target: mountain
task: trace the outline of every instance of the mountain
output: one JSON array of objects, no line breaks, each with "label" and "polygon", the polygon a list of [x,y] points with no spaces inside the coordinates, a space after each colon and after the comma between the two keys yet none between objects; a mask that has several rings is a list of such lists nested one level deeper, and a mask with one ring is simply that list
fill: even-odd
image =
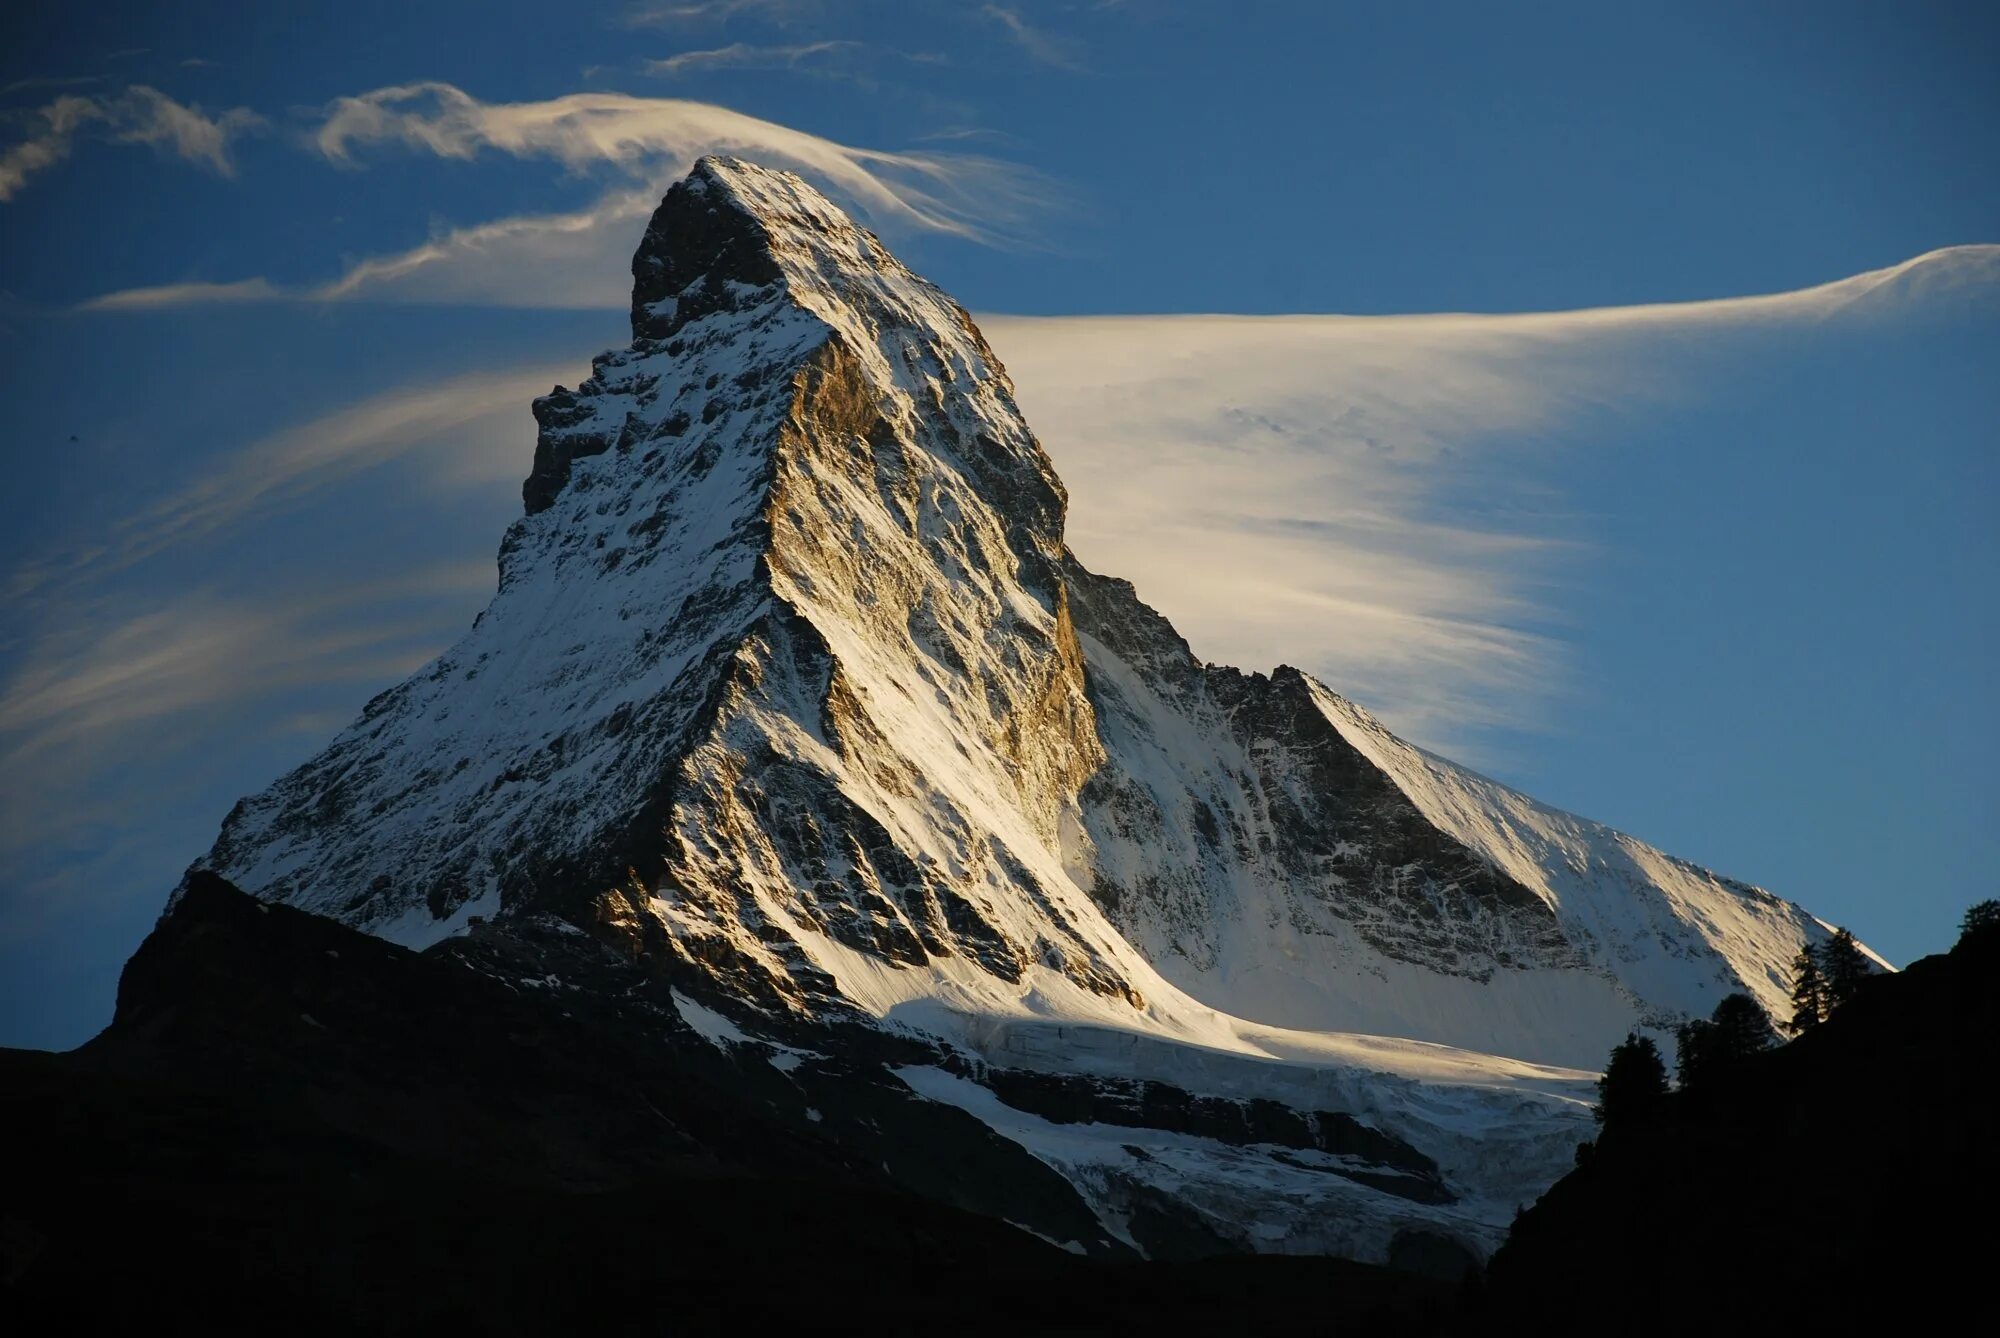
[{"label": "mountain", "polygon": [[970,317],[795,176],[709,157],[665,195],[633,259],[632,345],[597,357],[588,380],[535,401],[539,435],[521,516],[502,540],[498,593],[463,641],[377,699],[320,755],[235,808],[169,908],[206,875],[419,951],[502,936],[531,958],[508,986],[607,1000],[631,988],[617,963],[669,988],[667,1008],[715,1048],[794,1075],[817,1064],[873,1066],[921,1105],[953,1113],[925,1136],[999,1138],[1055,1171],[1081,1208],[1017,1216],[992,1193],[961,1202],[1090,1253],[1244,1250],[1418,1259],[1445,1273],[1491,1250],[1515,1209],[1563,1173],[1588,1129],[1593,1065],[1630,1026],[1663,1029],[1738,989],[1777,1009],[1792,956],[1826,929],[1796,906],[1535,802],[1398,740],[1361,709],[1295,668],[1254,675],[1203,663],[1127,583],[1088,573],[1064,545],[1065,490]]}]

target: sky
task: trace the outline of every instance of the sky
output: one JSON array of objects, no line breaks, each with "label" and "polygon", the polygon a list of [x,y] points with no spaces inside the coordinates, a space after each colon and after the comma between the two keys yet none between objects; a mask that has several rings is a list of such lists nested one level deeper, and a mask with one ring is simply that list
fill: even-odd
[{"label": "sky", "polygon": [[652,203],[704,151],[802,171],[978,316],[1072,494],[1071,543],[1097,569],[1131,577],[1213,662],[1307,667],[1421,744],[1702,864],[1793,898],[1900,963],[1948,945],[1963,907],[1996,893],[2000,514],[2000,12],[1985,4],[1222,4],[1192,0],[902,4],[813,0],[421,5],[13,5],[0,20],[0,935],[0,1045],[70,1047],[108,1022],[119,969],[232,803],[313,753],[371,697],[452,642],[485,603],[533,445],[527,402],[624,340],[628,261]]}]

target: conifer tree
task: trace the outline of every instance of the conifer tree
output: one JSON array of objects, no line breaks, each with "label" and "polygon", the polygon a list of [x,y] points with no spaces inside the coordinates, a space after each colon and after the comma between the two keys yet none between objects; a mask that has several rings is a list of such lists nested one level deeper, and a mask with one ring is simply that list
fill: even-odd
[{"label": "conifer tree", "polygon": [[1741,993],[1733,993],[1720,1000],[1711,1018],[1711,1024],[1715,1030],[1717,1048],[1725,1063],[1733,1067],[1749,1056],[1769,1048],[1776,1040],[1768,1015],[1749,995]]},{"label": "conifer tree", "polygon": [[1801,948],[1793,963],[1794,982],[1791,993],[1793,1011],[1788,1028],[1794,1035],[1802,1034],[1824,1020],[1827,1010],[1826,987],[1817,956],[1812,947],[1808,945]]},{"label": "conifer tree", "polygon": [[1853,999],[1861,983],[1871,972],[1870,964],[1851,932],[1844,927],[1836,930],[1832,938],[1820,948],[1819,955],[1828,1014]]},{"label": "conifer tree", "polygon": [[1973,905],[1965,911],[1960,927],[1960,942],[1964,941],[1977,935],[2000,930],[2000,900],[1988,899]]},{"label": "conifer tree", "polygon": [[1721,1077],[1740,1068],[1747,1058],[1769,1047],[1775,1040],[1768,1018],[1761,1007],[1746,994],[1734,993],[1721,1000],[1710,1019],[1692,1021],[1677,1029],[1677,1070],[1680,1087],[1685,1090],[1707,1090]]},{"label": "conifer tree", "polygon": [[1679,1026],[1676,1031],[1676,1079],[1680,1090],[1690,1091],[1706,1087],[1716,1067],[1713,1061],[1715,1048],[1712,1042],[1713,1026],[1708,1020],[1694,1019]]},{"label": "conifer tree", "polygon": [[1598,1083],[1599,1100],[1594,1110],[1595,1118],[1610,1131],[1613,1127],[1622,1128],[1649,1118],[1668,1091],[1666,1068],[1659,1051],[1652,1039],[1633,1032],[1612,1051],[1604,1073]]}]

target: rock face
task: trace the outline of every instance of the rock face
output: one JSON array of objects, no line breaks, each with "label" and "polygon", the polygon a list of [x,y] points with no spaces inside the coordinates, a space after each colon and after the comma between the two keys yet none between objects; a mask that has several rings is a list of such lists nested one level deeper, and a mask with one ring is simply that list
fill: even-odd
[{"label": "rock face", "polygon": [[1797,907],[1525,798],[1396,740],[1361,710],[1296,669],[1249,675],[1202,663],[1126,583],[1090,575],[1064,547],[1064,487],[1015,405],[1009,381],[967,314],[796,177],[712,157],[666,194],[634,259],[633,343],[533,405],[541,433],[492,604],[460,643],[366,709],[322,754],[234,809],[200,871],[416,949],[484,921],[567,924],[672,989],[720,1048],[781,1036],[817,1050],[871,1051],[917,1096],[965,1110],[1069,1179],[1113,1241],[1388,1257],[1393,1242],[1444,1238],[1483,1253],[1518,1204],[1566,1168],[1587,1116],[1590,1065],[1631,1025],[1664,1026],[1739,988],[1776,1007],[1786,963],[1824,929]]}]

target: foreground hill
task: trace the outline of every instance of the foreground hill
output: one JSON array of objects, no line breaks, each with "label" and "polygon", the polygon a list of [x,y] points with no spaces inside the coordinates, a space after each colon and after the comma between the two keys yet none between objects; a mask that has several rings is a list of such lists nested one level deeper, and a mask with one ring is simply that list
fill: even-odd
[{"label": "foreground hill", "polygon": [[[89,1045],[65,1055],[0,1050],[0,1327],[21,1335],[156,1332],[347,1334],[753,1333],[757,1332],[986,1333],[1224,1332],[1239,1324],[1303,1323],[1304,1333],[1426,1333],[1443,1317],[1452,1288],[1410,1273],[1327,1259],[1087,1260],[951,1201],[1007,1202],[1014,1217],[1089,1222],[1086,1209],[1061,1176],[955,1110],[919,1100],[877,1070],[814,1064],[779,1072],[762,1056],[734,1058],[679,1023],[666,990],[627,967],[617,1003],[530,986],[521,939],[495,932],[419,954],[198,879],[127,967],[114,1023]],[[924,1159],[939,1144],[955,1149],[947,1164]]]},{"label": "foreground hill", "polygon": [[[2000,935],[1874,981],[1832,1021],[1696,1103],[1675,1097],[1658,1124],[1617,1134],[1519,1220],[1482,1286],[1439,1239],[1403,1237],[1386,1268],[1325,1258],[1215,1256],[1229,1244],[1179,1233],[1171,1212],[1134,1226],[1160,1260],[1066,1252],[994,1216],[1086,1228],[1090,1209],[1063,1176],[958,1110],[918,1097],[871,1062],[715,1043],[681,1021],[670,989],[629,964],[607,966],[608,996],[558,987],[531,975],[558,950],[595,958],[602,947],[549,925],[485,926],[419,954],[199,877],[128,966],[112,1027],[75,1053],[0,1052],[0,1324],[11,1332],[406,1333],[745,1333],[781,1326],[821,1332],[1437,1334],[1850,1332],[1866,1320],[1937,1333],[1981,1291],[1991,1238],[1980,1212],[2000,1186],[1988,1077],[2000,1015]],[[1235,1139],[1268,1135],[1240,1110]]]},{"label": "foreground hill", "polygon": [[1923,959],[1897,974],[1872,977],[1826,1024],[1751,1063],[1710,1092],[1674,1093],[1655,1122],[1608,1132],[1590,1156],[1520,1218],[1489,1269],[1495,1315],[1549,1314],[1574,1318],[1576,1332],[1857,1332],[1868,1322],[1899,1332],[1981,1332],[1995,1239],[1990,1209],[2000,1194],[2000,1102],[1993,1096],[2000,1055],[2000,930],[1968,934],[1950,953]]}]

